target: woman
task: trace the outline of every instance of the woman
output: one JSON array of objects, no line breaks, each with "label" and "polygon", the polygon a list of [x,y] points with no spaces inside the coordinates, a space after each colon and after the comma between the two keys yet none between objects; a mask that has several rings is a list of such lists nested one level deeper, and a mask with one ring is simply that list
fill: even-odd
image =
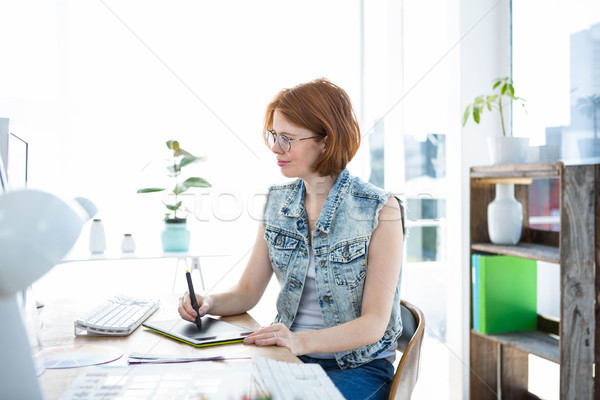
[{"label": "woman", "polygon": [[[285,346],[305,362],[318,362],[347,399],[387,399],[394,372],[392,363],[397,339],[401,332],[399,285],[403,243],[402,211],[396,198],[376,187],[350,175],[345,168],[360,146],[360,130],[349,98],[344,90],[324,79],[318,79],[280,92],[267,107],[265,118],[265,140],[276,157],[278,166],[284,176],[298,179],[290,183],[271,187],[251,256],[239,282],[227,292],[197,297],[200,315],[210,314],[224,316],[246,312],[257,304],[274,272],[280,284],[275,322],[254,332],[243,343],[261,346]],[[187,292],[182,298],[178,310],[183,319],[194,322],[195,314]]]}]

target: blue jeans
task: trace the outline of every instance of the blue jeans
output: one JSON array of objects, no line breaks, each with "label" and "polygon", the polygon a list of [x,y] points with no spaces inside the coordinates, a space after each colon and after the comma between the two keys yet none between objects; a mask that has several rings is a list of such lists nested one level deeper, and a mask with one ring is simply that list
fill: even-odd
[{"label": "blue jeans", "polygon": [[333,382],[347,400],[385,400],[388,398],[394,376],[394,367],[387,359],[377,359],[355,368],[347,369],[343,370],[339,368],[335,359],[318,359],[306,356],[298,356],[305,363],[319,363]]}]

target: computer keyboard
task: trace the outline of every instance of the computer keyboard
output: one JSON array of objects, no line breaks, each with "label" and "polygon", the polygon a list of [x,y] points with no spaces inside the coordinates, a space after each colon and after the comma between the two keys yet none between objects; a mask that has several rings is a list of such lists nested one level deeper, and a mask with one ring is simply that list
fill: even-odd
[{"label": "computer keyboard", "polygon": [[99,335],[122,336],[128,335],[150,316],[158,307],[158,300],[137,298],[122,296],[115,296],[86,313],[74,322],[75,335]]},{"label": "computer keyboard", "polygon": [[327,375],[323,369],[319,364],[308,364],[291,363],[264,358],[259,356],[254,358],[254,369],[253,373],[254,379],[263,395],[267,395],[274,400],[321,399],[344,400],[343,396]]}]

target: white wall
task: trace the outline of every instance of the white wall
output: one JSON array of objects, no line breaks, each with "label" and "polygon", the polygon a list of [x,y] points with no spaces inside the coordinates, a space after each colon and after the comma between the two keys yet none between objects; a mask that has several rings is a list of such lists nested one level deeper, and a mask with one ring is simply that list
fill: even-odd
[{"label": "white wall", "polygon": [[[262,197],[269,184],[281,179],[274,157],[261,139],[263,114],[266,104],[280,89],[323,76],[340,85],[358,102],[359,60],[358,2],[338,0],[325,3],[315,0],[283,6],[274,0],[215,2],[96,2],[28,0],[0,2],[0,14],[5,17],[0,27],[0,36],[12,39],[0,42],[0,88],[0,117],[10,117],[15,132],[30,142],[30,187],[48,190],[66,197],[85,195],[97,203],[113,249],[117,248],[123,233],[134,233],[140,246],[144,243],[157,244],[165,210],[161,195],[137,195],[137,188],[161,185],[166,139],[179,139],[182,147],[196,155],[209,155],[207,162],[188,167],[189,173],[211,181],[210,199],[199,195],[193,203],[207,222],[191,219],[199,247],[238,253],[240,258],[253,243]],[[159,173],[151,175],[144,165],[153,160]]]}]

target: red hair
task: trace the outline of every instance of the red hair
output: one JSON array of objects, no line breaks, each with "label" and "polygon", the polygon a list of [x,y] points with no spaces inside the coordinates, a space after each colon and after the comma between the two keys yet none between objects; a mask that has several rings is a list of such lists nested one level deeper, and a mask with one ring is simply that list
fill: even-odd
[{"label": "red hair", "polygon": [[[275,109],[282,114],[287,120],[293,124],[311,131],[322,139],[327,138],[327,144],[324,152],[312,169],[321,176],[336,176],[343,170],[356,153],[360,145],[360,129],[349,97],[345,91],[324,78],[320,78],[310,82],[300,84],[292,88],[285,89],[278,93],[267,107],[265,115],[263,132],[272,129]],[[267,138],[265,133],[265,143]]]}]

